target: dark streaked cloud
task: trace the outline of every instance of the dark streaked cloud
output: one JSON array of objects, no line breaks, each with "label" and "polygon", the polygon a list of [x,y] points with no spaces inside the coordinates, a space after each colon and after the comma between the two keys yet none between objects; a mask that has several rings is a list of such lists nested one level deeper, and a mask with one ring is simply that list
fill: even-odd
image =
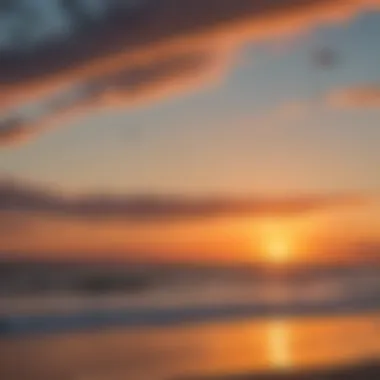
[{"label": "dark streaked cloud", "polygon": [[[118,69],[124,65],[128,65],[129,59],[153,59],[158,56],[180,51],[186,51],[191,45],[183,43],[195,43],[210,47],[215,43],[223,45],[230,43],[238,45],[252,38],[264,38],[288,32],[296,32],[324,21],[335,21],[347,18],[361,9],[378,7],[380,2],[376,0],[276,0],[268,1],[250,0],[135,0],[133,8],[131,0],[74,0],[65,2],[57,0],[13,0],[12,6],[16,11],[0,12],[3,21],[2,26],[5,30],[13,14],[18,18],[20,13],[29,19],[33,17],[40,22],[24,23],[25,38],[33,38],[33,34],[42,35],[43,41],[58,35],[54,28],[63,23],[61,19],[65,17],[70,20],[66,23],[74,26],[70,28],[59,28],[70,30],[67,42],[58,40],[50,44],[45,43],[37,44],[19,54],[12,53],[12,45],[10,54],[2,54],[0,61],[0,83],[11,87],[20,81],[24,83],[29,78],[46,76],[49,81],[50,74],[64,71],[73,73],[72,68],[80,68],[80,74],[87,77]],[[95,12],[101,15],[88,34],[83,30],[84,18],[76,13],[88,15]],[[117,17],[109,15],[109,10],[117,6],[121,8],[117,13]],[[29,3],[29,10],[20,10],[17,4]],[[98,63],[83,70],[82,64]],[[3,41],[7,33],[4,29],[1,34]],[[72,81],[84,78],[72,77]],[[94,6],[102,11],[93,11]],[[78,8],[84,8],[83,12],[78,12]],[[44,33],[37,31],[42,28]]]},{"label": "dark streaked cloud", "polygon": [[[46,130],[56,127],[68,119],[75,118],[86,113],[89,109],[105,107],[130,107],[167,97],[179,92],[188,91],[198,86],[207,76],[209,80],[213,77],[217,78],[225,67],[223,63],[227,62],[229,54],[224,49],[214,50],[205,51],[191,51],[178,55],[165,57],[159,60],[142,65],[131,66],[127,69],[97,78],[92,81],[52,97],[48,101],[40,114],[33,118],[27,118],[21,114],[9,117],[0,122],[0,145],[12,145],[23,142]],[[220,57],[225,56],[225,61]]]},{"label": "dark streaked cloud", "polygon": [[373,83],[371,84],[362,84],[345,88],[339,89],[331,92],[328,97],[328,103],[333,106],[341,107],[364,108],[369,107],[373,107],[377,108],[380,107],[380,83]]},{"label": "dark streaked cloud", "polygon": [[135,10],[144,5],[144,0],[124,0],[120,1],[116,0],[13,0],[9,1],[5,0],[0,3],[0,50],[3,54],[26,53],[41,46],[55,44],[73,36],[79,32],[85,30],[90,30],[91,26],[104,20],[111,14],[118,11],[133,13]]},{"label": "dark streaked cloud", "polygon": [[200,81],[203,81],[206,76],[209,80],[213,73],[216,75],[225,67],[224,63],[228,60],[229,52],[224,49],[219,49],[211,48],[207,50],[192,51],[184,52],[180,54],[164,57],[160,60],[138,65],[107,76],[101,77],[83,86],[83,99],[85,103],[90,103],[94,106],[107,107],[128,106],[137,104],[142,102],[146,103],[151,99],[164,97],[168,94],[198,86]]},{"label": "dark streaked cloud", "polygon": [[5,146],[10,145],[10,146],[27,141],[40,131],[39,125],[36,126],[32,123],[28,121],[27,122],[22,119],[15,118],[11,118],[0,121],[0,146]]},{"label": "dark streaked cloud", "polygon": [[[0,108],[7,112],[12,112],[11,108],[38,98],[47,98],[48,120],[58,119],[62,110],[51,107],[49,98],[62,92],[85,88],[93,88],[102,83],[95,92],[79,99],[77,104],[72,104],[73,108],[81,107],[87,101],[95,106],[130,104],[132,95],[130,87],[111,90],[106,81],[126,73],[140,72],[139,98],[139,102],[153,99],[159,99],[172,93],[171,89],[179,87],[181,91],[188,91],[189,86],[182,86],[183,78],[178,69],[168,70],[160,79],[150,71],[144,71],[144,67],[159,68],[162,63],[186,55],[188,51],[208,52],[208,59],[214,54],[212,67],[223,67],[229,62],[228,58],[247,41],[302,31],[322,22],[341,22],[361,10],[378,7],[380,0],[273,0],[269,1],[255,0],[109,0],[80,0],[66,1],[66,8],[57,0],[17,0],[7,9],[0,10],[0,48]],[[215,70],[206,70],[209,74],[194,82],[200,87],[215,77]],[[18,26],[25,14],[29,15],[30,22],[20,31]],[[186,82],[191,83],[191,77],[201,70],[194,67],[192,72],[187,69]],[[13,33],[22,37],[20,41],[14,41]],[[46,124],[44,114],[37,123]]]},{"label": "dark streaked cloud", "polygon": [[92,220],[122,220],[131,222],[159,220],[169,221],[173,219],[186,220],[219,217],[247,216],[252,217],[286,217],[295,216],[337,208],[359,205],[369,201],[369,197],[352,194],[335,194],[313,195],[277,198],[253,197],[191,197],[176,195],[160,196],[156,195],[148,196],[83,195],[74,197],[70,197],[55,191],[32,186],[20,182],[4,181],[0,183],[0,214],[7,213],[16,213],[22,216],[42,215],[56,217],[82,218]]},{"label": "dark streaked cloud", "polygon": [[[117,17],[107,17],[107,13],[94,25],[90,33],[86,33],[79,27],[67,41],[56,41],[52,46],[44,44],[19,54],[2,54],[0,61],[0,88],[7,93],[7,97],[25,92],[25,83],[31,86],[27,91],[33,96],[40,91],[45,92],[68,81],[77,82],[120,69],[132,61],[154,60],[170,54],[186,51],[195,45],[209,48],[213,46],[231,44],[238,46],[250,39],[263,38],[306,29],[320,22],[345,19],[359,10],[378,6],[380,2],[376,0],[274,0],[270,1],[252,0],[152,0],[136,2],[141,6],[134,8],[131,16],[131,1],[122,0],[109,3],[130,4],[127,10],[120,10]],[[38,8],[34,15],[50,23],[53,16],[45,15],[50,8],[57,8],[58,0],[31,0],[27,2]],[[67,9],[62,9],[54,14],[68,14]],[[106,3],[106,0],[98,0],[94,3]],[[31,26],[37,29],[42,23]],[[7,20],[9,12],[2,15]],[[50,7],[45,6],[46,1],[51,3]],[[6,104],[5,94],[2,102]],[[76,13],[72,8],[69,13]],[[51,32],[55,36],[53,28]]]}]

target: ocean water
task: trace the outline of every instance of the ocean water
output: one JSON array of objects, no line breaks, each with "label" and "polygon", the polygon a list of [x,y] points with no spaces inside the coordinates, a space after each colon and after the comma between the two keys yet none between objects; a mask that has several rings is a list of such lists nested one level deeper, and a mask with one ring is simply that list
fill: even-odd
[{"label": "ocean water", "polygon": [[[221,269],[206,271],[195,268],[175,269],[170,272],[155,267],[138,274],[141,279],[136,280],[136,274],[129,271],[122,272],[122,278],[134,278],[134,282],[141,284],[128,291],[118,283],[113,289],[90,291],[83,291],[80,286],[71,286],[90,274],[81,272],[74,277],[70,268],[63,274],[56,269],[52,271],[53,282],[47,284],[44,290],[31,291],[29,283],[23,277],[23,287],[29,291],[13,292],[9,290],[0,293],[0,332],[17,333],[52,331],[99,327],[114,325],[133,326],[151,326],[253,317],[334,314],[367,312],[380,309],[380,267],[366,267],[330,268],[287,273],[283,272],[250,272],[241,268]],[[111,270],[104,270],[97,274],[90,273],[97,282],[114,281],[121,274],[116,274]],[[39,271],[35,276],[39,277]]]},{"label": "ocean water", "polygon": [[180,379],[186,375],[202,375],[320,367],[380,358],[380,270],[369,266],[305,271],[297,273],[252,273],[238,269],[209,271],[201,274],[198,269],[174,270],[174,277],[160,271],[161,275],[149,269],[148,277],[157,279],[147,287],[129,292],[116,290],[91,294],[73,288],[70,292],[65,287],[45,292],[2,294],[0,298],[0,379],[23,380],[109,380]]}]

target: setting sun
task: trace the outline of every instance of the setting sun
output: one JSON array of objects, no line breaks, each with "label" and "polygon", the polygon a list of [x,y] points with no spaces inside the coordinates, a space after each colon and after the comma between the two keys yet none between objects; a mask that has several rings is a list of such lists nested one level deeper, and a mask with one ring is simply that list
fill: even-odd
[{"label": "setting sun", "polygon": [[288,261],[289,261],[291,253],[290,247],[288,243],[285,239],[277,238],[272,238],[274,239],[268,241],[266,247],[265,247],[267,258],[267,260],[271,262],[271,263],[280,264],[284,263]]},{"label": "setting sun", "polygon": [[294,240],[295,238],[289,229],[291,227],[278,222],[271,221],[263,224],[260,231],[260,249],[263,261],[269,264],[281,265],[289,262],[294,259]]}]

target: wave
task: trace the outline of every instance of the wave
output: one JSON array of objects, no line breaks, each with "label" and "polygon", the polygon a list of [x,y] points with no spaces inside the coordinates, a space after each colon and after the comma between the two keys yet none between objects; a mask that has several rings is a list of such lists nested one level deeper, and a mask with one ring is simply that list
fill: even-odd
[{"label": "wave", "polygon": [[79,292],[55,293],[40,295],[1,297],[0,324],[1,333],[15,334],[33,332],[45,332],[76,329],[95,328],[119,325],[126,326],[155,326],[191,323],[228,319],[305,315],[358,313],[380,309],[380,278],[378,269],[371,268],[351,269],[335,271],[327,270],[300,275],[277,275],[244,276],[236,270],[226,271],[202,278],[196,270],[186,276],[182,274],[166,283],[162,279],[143,291],[129,292],[112,292],[100,294],[86,294]]}]

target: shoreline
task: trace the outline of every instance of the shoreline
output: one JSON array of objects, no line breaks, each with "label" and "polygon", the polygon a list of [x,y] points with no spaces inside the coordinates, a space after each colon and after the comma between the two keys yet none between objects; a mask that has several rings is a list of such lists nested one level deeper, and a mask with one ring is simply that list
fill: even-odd
[{"label": "shoreline", "polygon": [[296,371],[289,371],[285,373],[276,372],[257,374],[250,373],[240,374],[227,374],[212,376],[183,377],[174,379],[172,380],[376,380],[380,379],[380,361],[378,360],[368,361],[364,363],[341,365],[324,369],[311,369]]},{"label": "shoreline", "polygon": [[311,317],[336,316],[349,316],[380,312],[380,306],[372,301],[359,303],[354,305],[346,302],[326,304],[309,304],[297,305],[291,304],[273,305],[252,305],[248,304],[234,305],[229,304],[213,306],[204,306],[180,308],[138,308],[104,309],[98,308],[89,310],[66,313],[50,313],[31,315],[0,315],[0,338],[6,336],[12,336],[66,332],[82,330],[92,330],[119,327],[167,327],[183,325],[191,325],[210,322],[219,322],[250,319],[269,318]]}]

